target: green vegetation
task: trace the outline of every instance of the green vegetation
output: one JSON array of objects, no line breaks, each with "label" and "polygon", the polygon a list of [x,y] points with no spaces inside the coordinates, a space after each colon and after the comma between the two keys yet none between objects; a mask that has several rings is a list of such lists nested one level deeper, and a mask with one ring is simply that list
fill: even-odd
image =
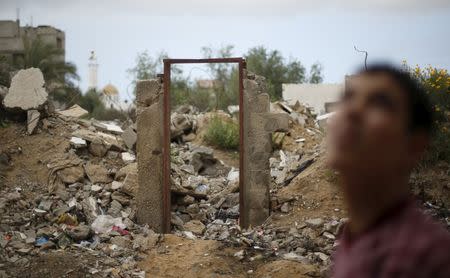
[{"label": "green vegetation", "polygon": [[117,119],[122,121],[126,120],[128,116],[123,112],[116,109],[106,108],[102,101],[101,101],[99,93],[94,90],[90,90],[85,94],[80,96],[76,99],[76,103],[89,112],[89,114],[85,117],[90,118],[94,118],[98,120],[110,121],[111,120]]},{"label": "green vegetation", "polygon": [[408,67],[405,62],[404,66],[412,75],[414,77],[421,82],[430,98],[434,112],[434,134],[432,142],[422,162],[422,166],[431,165],[439,161],[445,161],[450,164],[450,75],[446,69],[440,69],[430,66],[426,68],[421,68],[417,66],[414,68]]},{"label": "green vegetation", "polygon": [[272,100],[279,100],[282,96],[282,83],[318,83],[322,82],[322,68],[320,64],[316,63],[311,68],[309,77],[306,76],[306,70],[299,60],[291,58],[287,61],[279,50],[268,50],[262,46],[251,48],[245,56],[248,70],[257,74],[265,77],[267,82],[268,92]]},{"label": "green vegetation", "polygon": [[[201,111],[222,110],[226,110],[229,105],[238,105],[238,77],[239,79],[238,69],[235,64],[217,63],[206,64],[208,71],[209,79],[214,80],[214,85],[210,88],[204,88],[200,87],[183,75],[183,71],[175,65],[172,65],[171,80],[171,105],[175,107],[182,104],[190,104],[198,107]],[[247,62],[247,69],[254,73],[265,77],[267,82],[268,93],[274,101],[281,98],[282,92],[282,83],[302,83],[307,82],[314,83],[318,83],[322,82],[322,68],[320,64],[316,63],[311,68],[308,75],[305,68],[299,60],[292,58],[286,59],[279,50],[268,50],[261,46],[250,49],[244,56]],[[163,52],[158,53],[153,57],[146,51],[137,54],[135,66],[127,71],[134,86],[138,80],[153,78],[159,73],[163,72],[163,65],[162,60],[168,57],[167,53]],[[234,56],[234,46],[230,45],[225,45],[218,49],[214,49],[210,47],[203,47],[201,50],[203,58],[229,58]]]},{"label": "green vegetation", "polygon": [[239,146],[239,127],[237,123],[230,119],[224,119],[216,115],[210,121],[207,127],[206,133],[204,138],[207,143],[214,146],[227,150],[238,150]]}]

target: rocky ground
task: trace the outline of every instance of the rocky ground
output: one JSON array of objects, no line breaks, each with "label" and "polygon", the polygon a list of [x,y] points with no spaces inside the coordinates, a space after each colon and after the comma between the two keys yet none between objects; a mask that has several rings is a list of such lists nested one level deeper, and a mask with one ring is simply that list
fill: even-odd
[{"label": "rocky ground", "polygon": [[[291,277],[326,277],[339,230],[347,218],[337,187],[338,175],[324,166],[322,141],[323,132],[308,109],[300,105],[289,107],[281,103],[274,103],[271,110],[291,114],[291,132],[273,135],[276,147],[270,160],[272,179],[271,190],[271,216],[263,225],[244,230],[239,227],[238,153],[215,149],[203,143],[202,136],[212,113],[199,113],[192,107],[181,107],[172,114],[172,234],[162,235],[153,232],[150,227],[134,223],[136,210],[134,199],[137,185],[137,171],[134,148],[136,134],[132,123],[107,123],[77,118],[84,112],[77,107],[62,112],[50,113],[39,120],[30,132],[30,123],[10,121],[0,131],[0,277]],[[430,169],[421,169],[412,175],[411,180],[413,191],[429,212],[449,227],[450,190],[449,165],[440,164]]]}]

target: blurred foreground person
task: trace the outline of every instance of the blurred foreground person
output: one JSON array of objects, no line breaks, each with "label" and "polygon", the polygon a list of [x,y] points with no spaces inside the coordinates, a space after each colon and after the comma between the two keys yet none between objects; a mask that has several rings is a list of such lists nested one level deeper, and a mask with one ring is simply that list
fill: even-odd
[{"label": "blurred foreground person", "polygon": [[419,161],[429,142],[432,123],[431,107],[421,87],[407,73],[387,65],[374,65],[358,73],[347,82],[345,91],[336,113],[329,123],[328,146],[328,164],[340,173],[342,190],[349,215],[349,222],[343,229],[333,263],[332,274],[334,278],[393,277],[450,277],[450,234],[444,227],[430,219],[418,208],[410,195],[408,183],[409,174]]}]

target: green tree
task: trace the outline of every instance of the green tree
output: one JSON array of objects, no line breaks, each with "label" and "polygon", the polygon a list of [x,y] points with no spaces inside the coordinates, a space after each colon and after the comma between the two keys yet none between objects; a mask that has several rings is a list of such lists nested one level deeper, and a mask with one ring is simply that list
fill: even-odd
[{"label": "green tree", "polygon": [[[212,93],[214,94],[215,98],[215,109],[221,109],[225,110],[229,105],[237,104],[238,96],[238,88],[237,69],[234,65],[227,63],[209,63],[207,65],[211,74],[214,78],[217,85],[213,89]],[[202,51],[204,58],[229,58],[233,56],[233,52],[234,46],[230,45],[225,45],[218,49],[214,49],[210,47],[202,47],[201,51]]]},{"label": "green tree", "polygon": [[47,87],[51,93],[53,90],[68,86],[74,87],[73,82],[75,80],[79,80],[76,67],[73,63],[67,62],[62,58],[64,55],[64,50],[53,45],[44,43],[40,38],[31,41],[24,37],[24,54],[22,58],[17,60],[17,61],[13,66],[17,69],[24,69],[32,67],[38,68],[42,71]]},{"label": "green tree", "polygon": [[89,113],[93,113],[95,109],[99,107],[105,109],[105,107],[102,101],[101,101],[99,93],[93,89],[91,89],[85,93],[78,101],[78,103],[82,108],[86,109]]},{"label": "green tree", "polygon": [[0,56],[0,85],[2,86],[9,87],[10,85],[10,72],[14,71],[14,69],[12,65],[8,62],[5,56]]},{"label": "green tree", "polygon": [[317,84],[323,82],[322,70],[322,66],[320,63],[316,63],[311,66],[309,77],[309,83]]},{"label": "green tree", "polygon": [[404,60],[404,69],[410,72],[410,74],[420,82],[426,91],[432,105],[434,120],[434,129],[432,141],[422,161],[422,166],[431,165],[441,160],[450,163],[450,75],[447,69],[443,69],[430,66],[421,69],[418,65],[412,69]]},{"label": "green tree", "polygon": [[[158,73],[163,73],[163,60],[169,58],[168,54],[164,51],[159,52],[155,56],[151,56],[147,50],[138,53],[135,60],[135,66],[127,70],[127,72],[132,81],[131,81],[134,88],[132,93],[135,94],[135,87],[138,80],[142,80],[151,79],[155,78]],[[172,64],[171,69],[171,99],[172,107],[186,102],[187,98],[187,93],[188,87],[187,80],[182,77],[182,70],[178,67]]]},{"label": "green tree", "polygon": [[127,70],[127,72],[131,79],[134,85],[139,80],[143,80],[155,78],[157,74],[162,73],[163,71],[163,59],[169,58],[168,57],[167,53],[163,51],[159,52],[154,58],[149,54],[147,50],[138,53],[135,59],[135,66]]},{"label": "green tree", "polygon": [[280,51],[276,50],[268,50],[262,46],[251,48],[245,56],[248,70],[266,78],[268,92],[273,100],[280,99],[282,95],[282,83],[302,83],[306,82],[305,68],[300,61],[292,58],[286,62]]}]

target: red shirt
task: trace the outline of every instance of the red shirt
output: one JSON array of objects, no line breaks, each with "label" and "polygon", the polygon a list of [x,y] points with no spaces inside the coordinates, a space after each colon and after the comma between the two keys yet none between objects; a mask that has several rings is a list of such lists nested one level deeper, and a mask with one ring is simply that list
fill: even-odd
[{"label": "red shirt", "polygon": [[332,269],[334,278],[353,278],[378,277],[382,278],[393,277],[425,277],[450,278],[450,234],[445,228],[433,221],[420,210],[413,201],[409,200],[403,202],[390,211],[377,222],[374,226],[355,238],[350,239],[349,229],[344,229],[335,254]]}]

